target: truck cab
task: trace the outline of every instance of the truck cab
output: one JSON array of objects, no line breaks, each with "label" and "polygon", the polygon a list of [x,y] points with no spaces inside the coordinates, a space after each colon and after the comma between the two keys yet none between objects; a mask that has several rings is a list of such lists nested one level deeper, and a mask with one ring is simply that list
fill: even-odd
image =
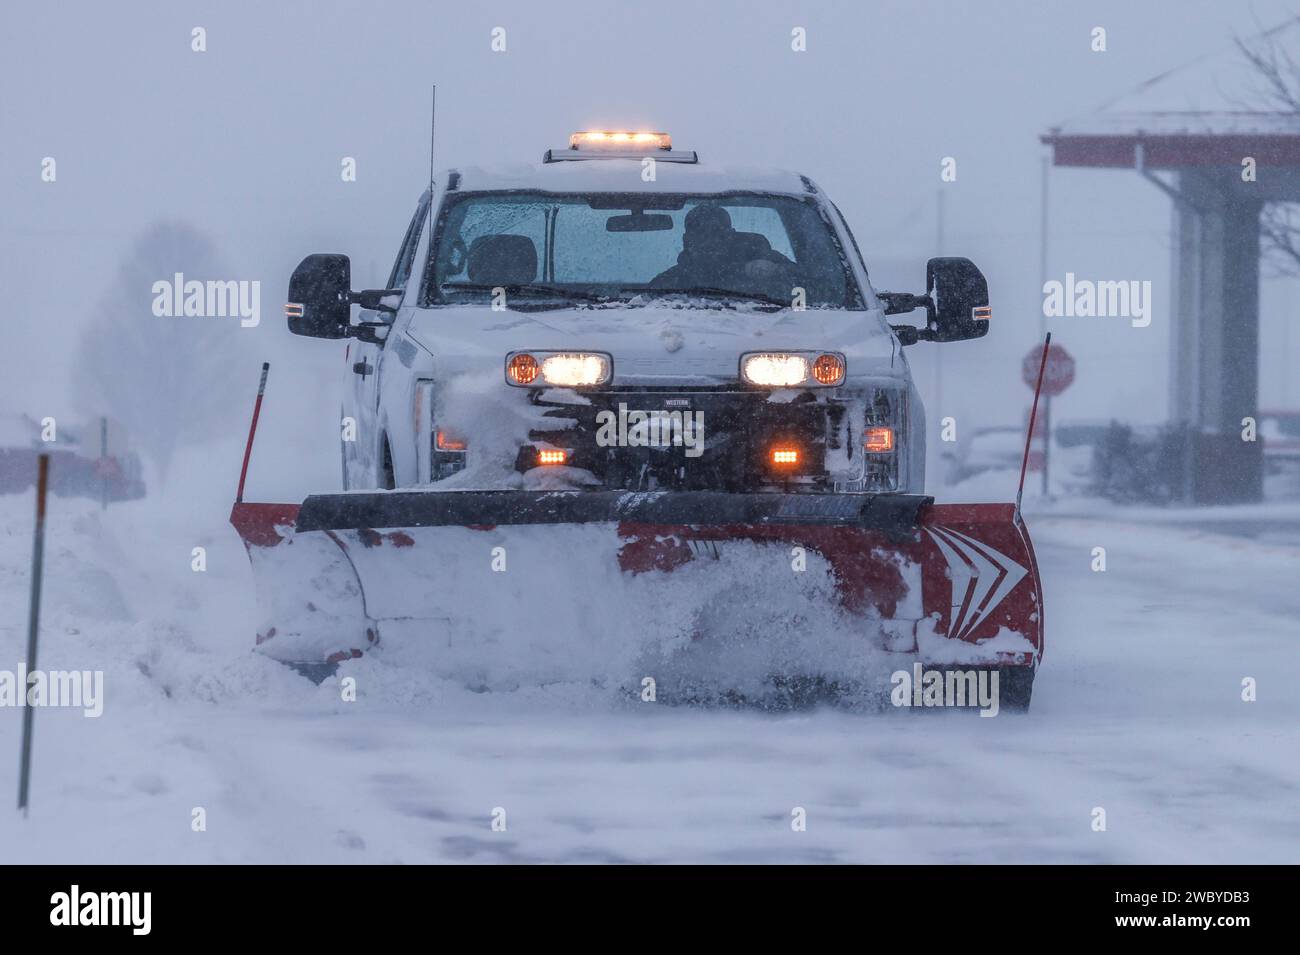
[{"label": "truck cab", "polygon": [[[346,341],[341,452],[344,489],[698,490],[920,494],[924,487],[924,409],[911,377],[904,346],[981,337],[991,318],[986,281],[975,265],[962,258],[930,259],[920,294],[877,292],[847,222],[823,191],[806,175],[712,167],[692,152],[675,149],[665,133],[585,130],[532,166],[449,170],[420,198],[398,248],[386,289],[353,291],[346,255],[309,255],[292,275],[286,312],[291,332]],[[925,311],[921,325],[890,324],[889,315]]]}]

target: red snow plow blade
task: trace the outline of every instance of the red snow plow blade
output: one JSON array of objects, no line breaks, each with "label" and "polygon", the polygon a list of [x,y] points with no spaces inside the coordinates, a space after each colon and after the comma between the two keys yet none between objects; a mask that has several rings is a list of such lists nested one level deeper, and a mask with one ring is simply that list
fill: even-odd
[{"label": "red snow plow blade", "polygon": [[721,629],[744,637],[727,645],[739,649],[761,636],[782,645],[818,630],[815,650],[801,649],[795,665],[829,646],[842,654],[861,645],[939,667],[1018,668],[1031,676],[1043,652],[1043,613],[1038,571],[1027,530],[1011,504],[941,505],[918,495],[457,491],[412,491],[309,496],[301,505],[236,503],[231,518],[249,553],[265,618],[256,638],[262,652],[294,665],[335,663],[378,647],[400,656],[415,647],[454,660],[481,658],[464,672],[506,674],[553,667],[576,648],[617,655],[628,642],[654,631],[686,645]]}]

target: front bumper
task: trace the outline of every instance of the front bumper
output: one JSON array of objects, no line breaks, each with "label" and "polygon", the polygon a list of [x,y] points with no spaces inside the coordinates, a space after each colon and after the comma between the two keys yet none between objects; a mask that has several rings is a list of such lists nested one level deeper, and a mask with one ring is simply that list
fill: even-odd
[{"label": "front bumper", "polygon": [[879,423],[898,429],[903,414],[901,393],[877,389],[809,389],[780,392],[732,387],[708,389],[625,388],[582,391],[583,404],[548,399],[544,390],[530,394],[531,401],[557,422],[554,429],[535,429],[528,434],[533,444],[520,448],[516,469],[525,472],[539,465],[539,449],[564,450],[564,464],[590,472],[604,488],[646,490],[796,491],[805,490],[895,491],[899,489],[899,447],[884,455],[867,455],[860,441],[863,427]]}]

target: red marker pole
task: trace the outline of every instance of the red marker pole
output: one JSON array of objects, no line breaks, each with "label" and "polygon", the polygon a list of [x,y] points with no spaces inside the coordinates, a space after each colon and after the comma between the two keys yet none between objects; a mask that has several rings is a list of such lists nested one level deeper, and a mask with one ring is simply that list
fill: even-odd
[{"label": "red marker pole", "polygon": [[246,476],[249,464],[251,453],[269,370],[269,362],[263,362],[260,380],[243,459],[237,492],[236,503],[242,502],[243,498]]},{"label": "red marker pole", "polygon": [[[37,668],[37,654],[44,543],[44,529],[48,480],[49,454],[41,454],[38,459],[37,506],[34,537],[28,637],[25,667],[27,673],[35,672]],[[34,709],[26,700],[28,687],[25,683],[20,689],[23,695],[23,716],[18,806],[26,817],[30,776]]]},{"label": "red marker pole", "polygon": [[1028,458],[1033,435],[1038,403],[1042,388],[1045,369],[1050,348],[1051,332],[1047,332],[1045,340],[1035,390],[1021,470],[1016,500],[1016,515],[1019,516],[1027,467]]}]

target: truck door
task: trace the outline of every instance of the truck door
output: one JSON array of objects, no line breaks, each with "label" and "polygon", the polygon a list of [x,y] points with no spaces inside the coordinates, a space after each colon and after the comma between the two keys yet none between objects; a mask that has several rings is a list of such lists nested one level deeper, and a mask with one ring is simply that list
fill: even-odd
[{"label": "truck door", "polygon": [[[382,392],[380,388],[387,343],[375,344],[353,339],[348,357],[351,384],[351,404],[357,423],[357,440],[354,444],[357,463],[369,479],[366,483],[370,486],[386,486],[383,472],[383,430],[385,417],[380,406]],[[418,204],[396,258],[385,287],[389,289],[405,289],[410,276],[415,252],[428,212],[428,194]],[[357,322],[393,322],[395,315],[389,312],[366,310],[358,310]],[[345,471],[347,449],[345,445]]]}]

